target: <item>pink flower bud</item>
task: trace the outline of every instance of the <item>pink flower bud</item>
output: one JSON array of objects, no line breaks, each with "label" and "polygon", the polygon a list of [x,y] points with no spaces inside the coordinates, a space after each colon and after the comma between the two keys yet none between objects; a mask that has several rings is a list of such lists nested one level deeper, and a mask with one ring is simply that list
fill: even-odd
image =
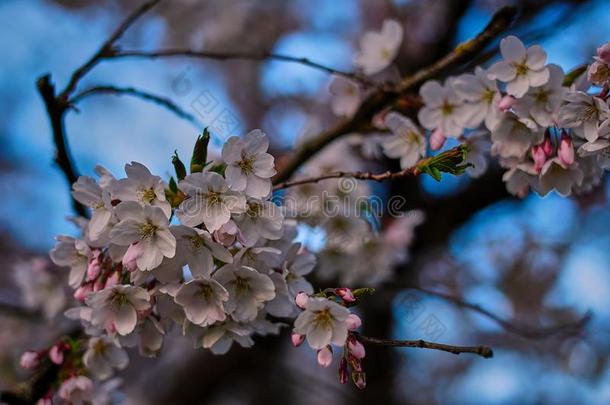
[{"label": "pink flower bud", "polygon": [[596,49],[598,50],[597,51],[597,57],[602,61],[607,64],[610,64],[610,42],[609,42]]},{"label": "pink flower bud", "polygon": [[589,67],[587,71],[587,77],[588,81],[594,84],[599,86],[603,86],[610,78],[610,67],[606,64],[599,61],[594,61]]},{"label": "pink flower bud", "polygon": [[101,272],[102,267],[101,266],[100,256],[101,252],[98,250],[94,250],[93,253],[93,257],[89,262],[89,264],[87,270],[87,280],[89,281],[93,280],[97,278]]},{"label": "pink flower bud", "polygon": [[115,271],[110,274],[105,283],[104,288],[108,288],[113,286],[119,284],[120,276],[120,275],[119,271]]},{"label": "pink flower bud", "polygon": [[364,389],[366,386],[365,373],[363,372],[353,372],[352,375],[352,379],[356,387],[360,389]]},{"label": "pink flower bud", "polygon": [[547,155],[545,153],[543,147],[539,145],[536,145],[532,147],[531,152],[532,157],[534,161],[534,169],[539,172],[542,168],[547,159]]},{"label": "pink flower bud", "polygon": [[355,314],[352,313],[347,317],[346,322],[348,329],[348,330],[352,331],[359,328],[361,326],[362,322],[360,318]]},{"label": "pink flower bud", "polygon": [[365,349],[361,342],[360,342],[356,339],[352,337],[352,338],[348,340],[348,347],[349,351],[355,358],[359,359],[363,359],[365,356]]},{"label": "pink flower bud", "polygon": [[42,397],[37,401],[36,405],[53,405],[52,400],[51,398],[47,397]]},{"label": "pink flower bud", "polygon": [[432,133],[430,137],[429,144],[430,142],[430,148],[435,151],[438,150],[443,147],[444,144],[447,138],[445,137],[443,132],[441,128],[436,128]]},{"label": "pink flower bud", "polygon": [[123,257],[122,262],[123,267],[128,271],[132,272],[137,270],[137,260],[141,253],[140,247],[137,243],[129,246],[129,247]]},{"label": "pink flower bud", "polygon": [[302,309],[305,309],[309,300],[309,296],[305,293],[304,292],[300,292],[296,295],[295,300],[295,302],[298,307]]},{"label": "pink flower bud", "polygon": [[93,284],[91,283],[85,283],[75,290],[73,297],[78,301],[82,303],[91,292],[93,292]]},{"label": "pink flower bud", "polygon": [[553,154],[553,145],[552,143],[549,135],[546,135],[544,140],[542,144],[541,145],[545,154],[547,158],[551,157]]},{"label": "pink flower bud", "polygon": [[48,354],[51,361],[55,364],[59,365],[63,363],[64,357],[63,351],[59,344],[55,344],[57,345],[52,346]]},{"label": "pink flower bud", "polygon": [[348,363],[344,356],[342,357],[339,364],[339,368],[338,370],[340,383],[343,384],[347,383],[349,377],[348,372]]},{"label": "pink flower bud", "polygon": [[292,333],[291,336],[291,341],[294,347],[298,347],[299,346],[303,343],[305,339],[305,335],[301,335],[297,333]]},{"label": "pink flower bud", "polygon": [[105,284],[101,277],[97,279],[96,280],[93,284],[93,291],[96,292],[100,291],[104,289]]},{"label": "pink flower bud", "polygon": [[356,301],[356,299],[351,290],[351,289],[342,287],[344,288],[336,288],[335,290],[335,294],[343,299],[343,301],[350,303]]},{"label": "pink flower bud", "polygon": [[22,368],[29,369],[33,369],[37,367],[40,363],[40,358],[39,353],[31,351],[27,351],[22,354],[22,355],[20,359],[20,365]]},{"label": "pink flower bud", "polygon": [[510,95],[505,95],[500,101],[498,105],[498,108],[503,112],[505,112],[511,108],[515,101],[514,97]]},{"label": "pink flower bud", "polygon": [[329,367],[332,362],[333,357],[332,352],[330,346],[326,346],[325,348],[318,350],[317,355],[317,360],[319,365],[323,367]]},{"label": "pink flower bud", "polygon": [[564,165],[569,166],[574,163],[574,150],[572,142],[570,137],[565,134],[564,133],[561,137],[560,143],[558,149],[558,158]]},{"label": "pink flower bud", "polygon": [[235,223],[231,220],[223,225],[217,230],[213,234],[214,239],[219,243],[225,246],[229,246],[234,243],[238,234],[239,230]]}]

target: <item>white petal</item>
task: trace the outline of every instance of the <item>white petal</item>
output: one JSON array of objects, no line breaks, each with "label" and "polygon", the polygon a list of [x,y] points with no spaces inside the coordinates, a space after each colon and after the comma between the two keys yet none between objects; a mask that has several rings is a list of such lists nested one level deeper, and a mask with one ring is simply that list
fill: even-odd
[{"label": "white petal", "polygon": [[500,43],[500,47],[501,53],[504,59],[510,62],[522,62],[526,57],[526,49],[521,41],[516,37],[511,35],[503,39]]},{"label": "white petal", "polygon": [[527,49],[527,65],[530,69],[535,70],[539,70],[543,68],[545,64],[547,56],[546,53],[541,46],[537,45],[533,45]]}]

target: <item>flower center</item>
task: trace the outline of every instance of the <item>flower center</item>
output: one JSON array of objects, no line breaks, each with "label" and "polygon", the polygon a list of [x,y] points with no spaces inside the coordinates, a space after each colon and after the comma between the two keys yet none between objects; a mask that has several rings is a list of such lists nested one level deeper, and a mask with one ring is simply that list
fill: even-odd
[{"label": "flower center", "polygon": [[248,280],[240,277],[237,277],[234,281],[233,283],[235,287],[235,291],[236,295],[240,295],[244,294],[248,292],[250,288],[248,282]]},{"label": "flower center", "polygon": [[582,113],[584,121],[585,120],[589,120],[596,119],[598,115],[598,111],[596,107],[593,105],[588,105],[583,109],[583,113]]},{"label": "flower center", "polygon": [[95,343],[92,349],[97,355],[103,356],[106,351],[106,346],[103,341],[100,340]]},{"label": "flower center", "polygon": [[325,309],[318,311],[315,312],[314,318],[313,322],[316,327],[330,327],[332,323],[333,317],[328,308],[325,308]]},{"label": "flower center", "polygon": [[487,88],[486,88],[484,93],[482,97],[482,100],[486,102],[487,104],[491,104],[493,102],[495,95],[495,91],[491,89]]},{"label": "flower center", "polygon": [[252,159],[245,156],[242,156],[242,160],[238,164],[243,174],[249,174],[253,172],[253,161]]},{"label": "flower center", "polygon": [[443,115],[447,116],[452,114],[454,110],[454,106],[446,101],[445,101],[441,107],[441,111]]},{"label": "flower center", "polygon": [[247,207],[246,214],[251,218],[253,218],[258,217],[263,207],[259,204],[254,203],[250,203]]},{"label": "flower center", "polygon": [[149,189],[145,189],[141,190],[141,201],[144,202],[151,203],[155,200],[156,196],[155,191],[151,188],[147,188]]},{"label": "flower center", "polygon": [[544,89],[539,89],[539,90],[535,92],[534,97],[535,101],[540,104],[545,104],[548,102],[549,98],[549,91],[548,91]]},{"label": "flower center", "polygon": [[420,144],[420,138],[417,133],[416,133],[413,131],[408,131],[406,135],[406,140],[407,138],[408,143],[414,143],[418,145]]},{"label": "flower center", "polygon": [[156,225],[150,223],[146,223],[139,226],[139,235],[141,239],[146,239],[151,237],[154,235],[158,228]]},{"label": "flower center", "polygon": [[211,286],[207,284],[203,285],[201,285],[200,288],[199,292],[204,299],[209,300],[213,295],[213,290]]},{"label": "flower center", "polygon": [[210,205],[214,205],[218,204],[222,201],[221,194],[218,192],[213,191],[209,191],[207,194],[207,199]]},{"label": "flower center", "polygon": [[380,50],[380,52],[381,58],[386,60],[390,60],[391,56],[391,53],[387,48],[383,47]]},{"label": "flower center", "polygon": [[129,303],[129,299],[128,299],[127,295],[124,294],[119,292],[115,292],[111,299],[111,303],[114,307],[118,309],[125,305]]},{"label": "flower center", "polygon": [[526,63],[523,62],[523,63],[513,65],[515,69],[516,73],[517,76],[521,76],[526,75],[529,70],[529,68]]},{"label": "flower center", "polygon": [[190,241],[193,247],[197,249],[202,247],[204,244],[204,239],[198,235],[196,235],[191,237],[190,236]]}]

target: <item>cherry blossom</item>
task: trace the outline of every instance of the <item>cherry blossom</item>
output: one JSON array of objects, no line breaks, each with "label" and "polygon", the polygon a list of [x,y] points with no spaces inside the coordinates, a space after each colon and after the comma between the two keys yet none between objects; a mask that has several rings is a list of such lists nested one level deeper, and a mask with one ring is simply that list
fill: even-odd
[{"label": "cherry blossom", "polygon": [[211,279],[198,279],[188,282],[180,287],[175,297],[175,302],[183,307],[188,320],[197,325],[203,326],[207,326],[226,319],[225,309],[223,305],[229,298],[229,294],[226,289],[215,280]]},{"label": "cherry blossom", "polygon": [[301,335],[305,335],[308,343],[313,349],[322,349],[331,344],[339,346],[343,346],[347,338],[347,325],[346,321],[350,313],[346,308],[326,298],[321,298],[315,297],[309,299],[305,310],[296,318],[294,326],[294,332]]},{"label": "cherry blossom", "polygon": [[120,347],[116,341],[109,337],[93,337],[89,339],[87,350],[83,356],[83,361],[86,367],[99,379],[106,379],[112,376],[114,369],[123,369],[128,366],[129,360],[127,353]]},{"label": "cherry blossom", "polygon": [[150,297],[147,291],[142,288],[129,285],[117,285],[98,292],[94,293],[87,297],[86,302],[89,307],[93,310],[91,314],[91,323],[109,330],[115,330],[121,335],[126,335],[132,332],[136,326],[138,319],[137,311],[147,310],[150,306]]},{"label": "cherry blossom", "polygon": [[391,158],[399,158],[400,162],[401,168],[406,169],[415,165],[417,161],[426,155],[426,142],[424,137],[419,129],[410,119],[396,112],[390,112],[385,119],[386,126],[392,131],[393,135],[386,138],[382,144],[384,154]]}]

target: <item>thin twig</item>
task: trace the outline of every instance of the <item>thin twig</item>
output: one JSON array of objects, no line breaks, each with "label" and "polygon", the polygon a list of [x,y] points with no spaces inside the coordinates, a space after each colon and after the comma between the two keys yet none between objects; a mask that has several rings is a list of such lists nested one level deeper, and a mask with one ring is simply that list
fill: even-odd
[{"label": "thin twig", "polygon": [[132,24],[143,15],[162,0],[151,0],[144,3],[130,14],[117,28],[101,46],[91,58],[73,72],[69,81],[64,90],[59,94],[58,99],[65,102],[75,89],[81,79],[96,65],[105,57],[114,53],[114,45],[123,35]]},{"label": "thin twig", "polygon": [[328,73],[345,77],[361,84],[368,86],[374,85],[370,80],[356,73],[348,72],[344,71],[321,64],[304,57],[298,57],[276,53],[261,51],[248,52],[244,51],[227,52],[209,51],[196,51],[189,49],[184,49],[178,48],[150,51],[128,50],[121,50],[105,55],[106,58],[145,58],[149,59],[179,57],[220,60],[228,60],[235,59],[260,61],[269,60],[273,60],[299,64]]},{"label": "thin twig", "polygon": [[432,65],[404,78],[393,92],[385,89],[380,89],[374,92],[363,101],[353,117],[341,122],[334,127],[306,141],[291,157],[274,179],[274,183],[278,184],[287,181],[296,171],[300,167],[315,154],[336,139],[346,134],[358,132],[368,124],[374,115],[393,103],[403,94],[415,90],[426,81],[439,76],[445,72],[462,64],[482,51],[491,41],[511,24],[516,16],[518,10],[514,7],[504,7],[495,13],[488,25],[474,38],[460,45],[447,55]]},{"label": "thin twig", "polygon": [[76,104],[84,99],[94,95],[101,95],[106,94],[119,96],[124,95],[133,96],[157,104],[166,108],[172,112],[177,116],[190,122],[199,128],[204,126],[199,122],[195,116],[185,111],[170,99],[165,97],[156,95],[152,93],[132,87],[121,87],[109,85],[99,85],[84,90],[78,93],[69,100],[69,104],[72,105]]},{"label": "thin twig", "polygon": [[486,346],[457,346],[437,343],[420,340],[404,340],[384,339],[366,336],[359,334],[355,334],[357,339],[362,342],[376,345],[394,347],[407,347],[428,349],[444,351],[458,355],[462,353],[469,353],[478,355],[487,358],[493,357],[493,352],[491,348]]},{"label": "thin twig", "polygon": [[542,339],[561,334],[573,334],[579,332],[589,322],[592,317],[592,313],[588,311],[579,319],[575,321],[546,327],[533,327],[522,325],[515,321],[506,320],[481,306],[451,295],[418,287],[407,287],[416,290],[428,295],[434,296],[450,302],[460,307],[468,309],[479,313],[495,322],[507,331],[529,339]]}]

